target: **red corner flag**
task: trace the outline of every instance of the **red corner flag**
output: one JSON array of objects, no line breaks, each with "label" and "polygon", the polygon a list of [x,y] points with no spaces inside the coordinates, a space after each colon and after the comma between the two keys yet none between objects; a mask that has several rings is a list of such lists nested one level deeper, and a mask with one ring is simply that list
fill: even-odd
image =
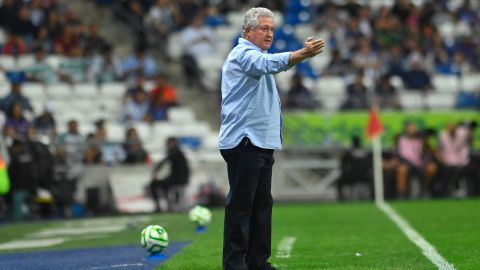
[{"label": "red corner flag", "polygon": [[371,139],[379,135],[383,132],[383,126],[380,120],[376,106],[372,106],[371,110],[370,111],[366,132],[368,137]]}]

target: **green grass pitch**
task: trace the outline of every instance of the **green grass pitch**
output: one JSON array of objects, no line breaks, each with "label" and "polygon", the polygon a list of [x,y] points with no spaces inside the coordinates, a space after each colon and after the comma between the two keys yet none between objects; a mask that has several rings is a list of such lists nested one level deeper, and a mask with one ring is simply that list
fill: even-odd
[{"label": "green grass pitch", "polygon": [[[311,204],[275,204],[273,216],[272,263],[285,270],[324,269],[437,269],[423,254],[420,249],[407,239],[399,229],[372,203],[313,203]],[[441,255],[457,269],[480,269],[480,200],[434,200],[428,201],[393,202],[392,206],[428,241],[434,246]],[[221,269],[221,260],[223,221],[223,210],[213,210],[213,221],[204,234],[196,234],[193,225],[188,220],[187,213],[175,214],[158,214],[144,217],[121,231],[92,238],[78,237],[50,249],[99,246],[113,246],[123,244],[140,243],[140,234],[143,228],[150,224],[162,225],[168,232],[170,241],[183,240],[192,240],[191,244],[157,269],[174,270],[197,269],[214,270]],[[0,226],[0,244],[15,239],[25,239],[31,233],[48,228],[64,228],[81,224],[84,220],[25,223]],[[285,237],[296,237],[289,259],[276,256],[278,244]],[[105,224],[115,224],[119,217],[96,219],[103,220]],[[138,216],[128,216],[127,219],[135,220]]]}]

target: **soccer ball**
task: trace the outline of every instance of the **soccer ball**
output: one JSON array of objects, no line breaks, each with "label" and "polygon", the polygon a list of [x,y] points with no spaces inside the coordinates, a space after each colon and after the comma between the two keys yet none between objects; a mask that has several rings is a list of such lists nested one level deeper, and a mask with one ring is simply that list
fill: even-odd
[{"label": "soccer ball", "polygon": [[211,221],[212,215],[211,211],[208,208],[198,205],[194,207],[189,211],[189,219],[193,222],[194,222],[199,226],[204,226],[208,225]]},{"label": "soccer ball", "polygon": [[169,242],[168,235],[165,229],[158,225],[150,225],[144,229],[141,234],[141,244],[148,252],[153,253],[158,253],[163,251],[167,247]]}]

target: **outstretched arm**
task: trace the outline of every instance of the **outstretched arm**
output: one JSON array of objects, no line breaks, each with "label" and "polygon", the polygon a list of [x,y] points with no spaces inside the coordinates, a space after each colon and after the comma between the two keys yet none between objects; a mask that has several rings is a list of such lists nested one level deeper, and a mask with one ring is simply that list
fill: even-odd
[{"label": "outstretched arm", "polygon": [[310,37],[306,39],[304,43],[304,47],[296,51],[293,51],[290,55],[289,59],[288,68],[290,68],[301,62],[306,59],[311,58],[322,52],[323,47],[324,49],[325,43],[322,39],[318,39],[314,40],[313,37]]}]

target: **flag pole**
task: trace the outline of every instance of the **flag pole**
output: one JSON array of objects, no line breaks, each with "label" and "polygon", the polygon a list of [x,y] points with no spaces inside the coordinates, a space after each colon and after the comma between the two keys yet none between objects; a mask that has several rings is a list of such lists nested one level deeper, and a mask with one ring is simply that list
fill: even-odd
[{"label": "flag pole", "polygon": [[374,102],[371,108],[367,125],[367,135],[372,141],[373,163],[374,189],[374,197],[376,204],[382,204],[384,201],[383,172],[382,159],[382,152],[381,137],[383,130],[383,126],[380,120],[378,112],[378,105]]},{"label": "flag pole", "polygon": [[384,201],[384,194],[383,179],[382,156],[382,151],[381,140],[380,135],[375,135],[372,141],[373,153],[374,176],[374,188],[375,200],[376,204],[382,204]]}]

